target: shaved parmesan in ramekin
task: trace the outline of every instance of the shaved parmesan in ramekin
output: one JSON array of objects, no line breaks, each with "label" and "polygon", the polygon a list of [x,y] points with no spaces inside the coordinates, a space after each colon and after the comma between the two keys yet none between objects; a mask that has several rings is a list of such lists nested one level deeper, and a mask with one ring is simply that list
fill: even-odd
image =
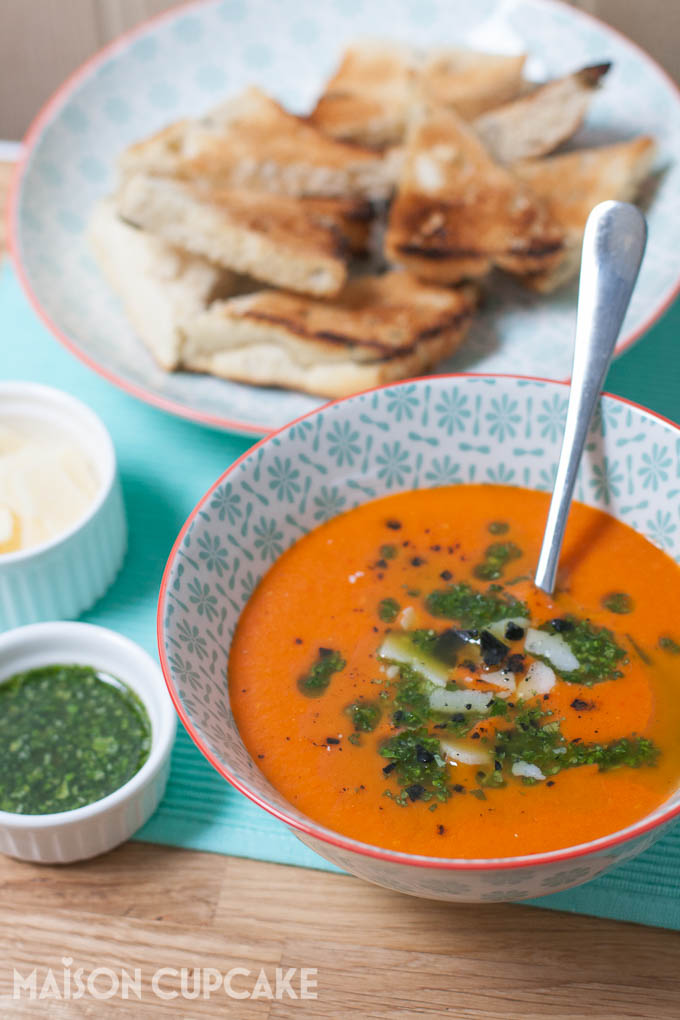
[{"label": "shaved parmesan in ramekin", "polygon": [[550,666],[540,661],[535,661],[529,666],[526,676],[520,680],[517,686],[517,695],[523,698],[528,698],[549,693],[556,683],[556,676],[554,671]]},{"label": "shaved parmesan in ramekin", "polygon": [[482,747],[476,746],[472,742],[466,741],[459,741],[441,740],[441,747],[447,759],[451,763],[474,765],[489,765],[491,761],[490,753]]},{"label": "shaved parmesan in ramekin", "polygon": [[545,777],[541,770],[536,765],[523,761],[517,761],[513,763],[511,770],[513,775],[520,777],[533,779],[536,780],[544,780]]},{"label": "shaved parmesan in ramekin", "polygon": [[552,634],[529,627],[525,640],[525,650],[531,654],[548,658],[557,671],[572,672],[579,668],[579,662],[567,643],[560,634]]},{"label": "shaved parmesan in ramekin", "polygon": [[433,710],[448,713],[454,713],[470,711],[484,712],[488,709],[493,697],[493,693],[474,690],[449,690],[438,688],[429,695],[430,706]]}]

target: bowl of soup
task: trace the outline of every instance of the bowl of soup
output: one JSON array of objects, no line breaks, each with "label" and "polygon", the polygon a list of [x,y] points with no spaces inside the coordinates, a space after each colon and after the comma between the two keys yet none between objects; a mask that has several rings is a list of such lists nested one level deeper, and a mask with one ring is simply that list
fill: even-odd
[{"label": "bowl of soup", "polygon": [[329,861],[366,880],[415,895],[450,900],[506,900],[533,897],[587,881],[641,852],[663,834],[680,812],[680,621],[680,428],[618,397],[603,396],[591,428],[571,511],[554,596],[538,591],[532,583],[557,463],[568,400],[567,385],[522,377],[442,376],[386,387],[328,405],[261,441],[232,466],[203,497],[180,533],[166,568],[159,604],[160,661],[177,711],[193,740],[218,772],[255,803],[287,824],[303,842]]}]

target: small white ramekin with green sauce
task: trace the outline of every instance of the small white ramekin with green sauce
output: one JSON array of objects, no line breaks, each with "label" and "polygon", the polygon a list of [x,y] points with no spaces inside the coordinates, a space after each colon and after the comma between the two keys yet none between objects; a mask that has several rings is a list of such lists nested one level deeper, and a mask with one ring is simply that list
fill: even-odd
[{"label": "small white ramekin with green sauce", "polygon": [[177,718],[158,664],[134,642],[106,629],[82,623],[53,622],[26,626],[0,634],[0,726],[2,733],[0,792],[0,811],[0,853],[39,863],[65,863],[97,856],[123,842],[145,823],[158,806],[166,785]]}]

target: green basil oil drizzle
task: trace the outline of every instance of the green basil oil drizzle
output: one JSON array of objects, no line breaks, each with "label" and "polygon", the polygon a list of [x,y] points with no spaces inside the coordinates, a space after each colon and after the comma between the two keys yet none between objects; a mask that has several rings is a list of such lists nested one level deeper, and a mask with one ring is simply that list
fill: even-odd
[{"label": "green basil oil drizzle", "polygon": [[608,628],[595,626],[590,621],[568,616],[558,620],[552,621],[542,625],[541,629],[552,634],[559,634],[574,654],[579,663],[578,669],[571,671],[555,670],[561,678],[568,682],[585,684],[591,686],[596,683],[617,679],[623,675],[618,667],[626,657],[626,651],[617,644],[613,634]]},{"label": "green basil oil drizzle", "polygon": [[[353,728],[346,738],[351,746],[373,741],[386,785],[384,793],[402,807],[428,801],[430,811],[453,795],[467,793],[484,800],[488,790],[519,781],[528,786],[552,778],[564,770],[589,765],[601,770],[653,766],[661,753],[652,740],[633,734],[604,743],[567,740],[562,731],[562,720],[535,697],[528,701],[494,694],[480,704],[478,691],[466,705],[453,678],[445,685],[464,710],[446,711],[431,706],[446,703],[430,696],[457,665],[484,679],[485,669],[507,670],[521,679],[534,659],[548,663],[560,680],[589,686],[618,679],[628,658],[611,630],[572,615],[542,623],[540,629],[559,637],[570,648],[579,665],[572,671],[560,670],[548,659],[525,652],[524,644],[529,607],[496,582],[509,564],[523,555],[517,544],[504,538],[489,545],[473,573],[479,580],[490,582],[484,590],[466,582],[451,583],[423,595],[424,609],[435,619],[447,621],[447,625],[388,632],[376,656],[383,666],[382,677],[371,682],[381,686],[376,701],[360,697],[344,708]],[[472,786],[454,782],[443,746],[447,741],[467,741],[485,751],[488,763],[477,768]],[[298,684],[302,693],[315,697],[325,693],[333,674],[346,666],[342,652],[319,648],[319,658]],[[633,599],[624,592],[610,592],[601,599],[603,608],[620,616],[634,611]],[[387,596],[377,605],[377,617],[391,625],[402,610],[401,602]],[[397,545],[382,544],[377,569],[384,569],[399,553]],[[672,655],[680,655],[680,644],[669,636],[661,636],[658,648]],[[506,536],[510,526],[504,521],[492,521],[487,530],[494,536]],[[591,710],[596,705],[577,696],[569,706],[575,711]],[[420,598],[420,591],[402,583],[401,587],[411,598]],[[448,567],[439,574],[447,582],[454,580]],[[395,532],[402,526],[397,520],[386,523]],[[650,662],[631,639],[632,647],[646,662]],[[509,621],[504,627],[493,629],[499,621]],[[527,775],[529,765],[541,773]]]},{"label": "green basil oil drizzle", "polygon": [[148,757],[151,740],[151,727],[145,708],[137,697],[126,685],[87,666],[53,665],[18,674],[0,685],[0,809],[21,814],[44,814],[71,810],[94,802],[118,789],[137,773]]},{"label": "green basil oil drizzle", "polygon": [[522,551],[513,541],[497,542],[486,548],[484,561],[476,565],[473,571],[475,577],[481,580],[497,580],[503,576],[506,564],[521,557]]},{"label": "green basil oil drizzle", "polygon": [[346,711],[350,718],[355,732],[372,732],[380,722],[382,711],[380,704],[375,701],[368,701],[360,699],[347,706]]},{"label": "green basil oil drizzle", "polygon": [[624,592],[615,591],[607,593],[602,599],[601,605],[607,610],[618,615],[623,615],[631,613],[634,609],[634,602],[630,595]]},{"label": "green basil oil drizzle", "polygon": [[346,663],[338,651],[322,647],[318,651],[318,658],[309,671],[298,680],[298,687],[302,693],[311,697],[319,696],[325,692],[331,681],[333,674],[344,669]]},{"label": "green basil oil drizzle", "polygon": [[379,603],[378,610],[378,617],[384,622],[390,623],[394,621],[400,612],[400,605],[394,598],[385,598]]},{"label": "green basil oil drizzle", "polygon": [[456,621],[463,627],[482,628],[494,622],[509,617],[520,617],[528,615],[528,606],[511,596],[501,595],[491,589],[484,593],[473,588],[468,584],[461,582],[442,589],[435,590],[426,597],[425,604],[427,609],[434,617],[441,617]]}]

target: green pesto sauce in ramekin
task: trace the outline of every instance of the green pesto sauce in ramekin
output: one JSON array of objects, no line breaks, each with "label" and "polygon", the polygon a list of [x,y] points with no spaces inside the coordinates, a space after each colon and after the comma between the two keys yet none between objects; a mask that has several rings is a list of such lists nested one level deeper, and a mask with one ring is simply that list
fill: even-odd
[{"label": "green pesto sauce in ramekin", "polygon": [[138,772],[148,757],[151,741],[151,725],[144,705],[124,683],[109,675],[81,665],[51,665],[20,673],[0,684],[0,810],[21,814],[44,814],[68,811],[93,803],[119,788]]}]

